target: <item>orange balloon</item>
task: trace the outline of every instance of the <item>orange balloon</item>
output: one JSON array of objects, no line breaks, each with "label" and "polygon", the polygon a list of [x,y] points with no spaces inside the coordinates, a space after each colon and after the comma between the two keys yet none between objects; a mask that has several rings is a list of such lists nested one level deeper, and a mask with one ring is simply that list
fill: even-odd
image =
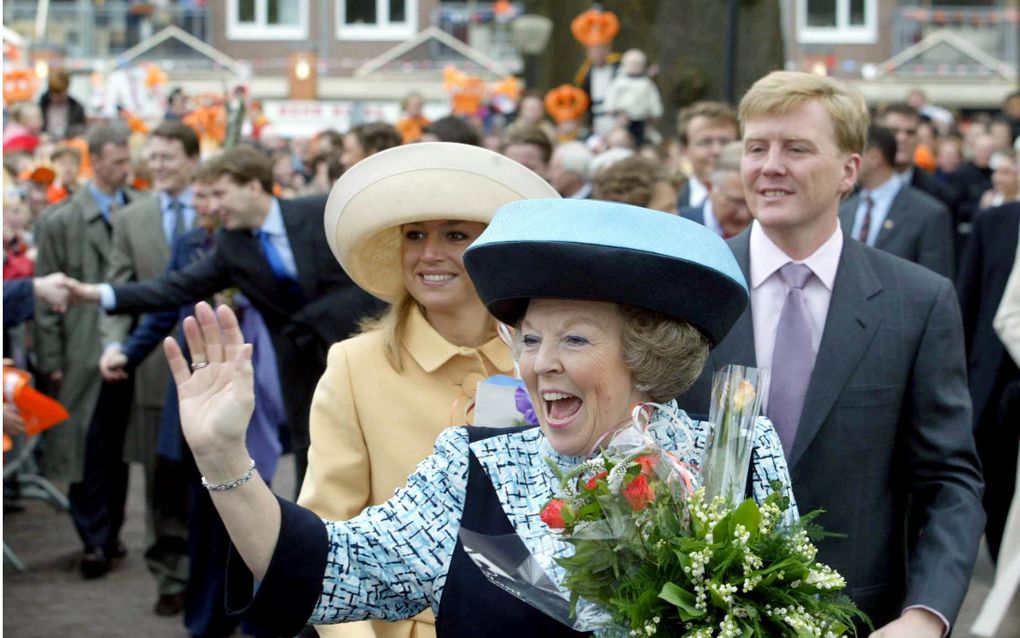
[{"label": "orange balloon", "polygon": [[37,86],[38,80],[33,69],[16,69],[3,73],[3,99],[7,104],[23,101],[30,101],[33,97]]},{"label": "orange balloon", "polygon": [[590,100],[586,92],[582,89],[568,84],[564,84],[549,91],[545,96],[544,103],[547,111],[554,120],[558,123],[569,120],[576,120],[581,119],[588,107]]},{"label": "orange balloon", "polygon": [[597,9],[590,9],[575,17],[571,24],[571,30],[575,38],[582,44],[586,46],[607,45],[611,43],[619,33],[620,25],[618,18],[614,13]]}]

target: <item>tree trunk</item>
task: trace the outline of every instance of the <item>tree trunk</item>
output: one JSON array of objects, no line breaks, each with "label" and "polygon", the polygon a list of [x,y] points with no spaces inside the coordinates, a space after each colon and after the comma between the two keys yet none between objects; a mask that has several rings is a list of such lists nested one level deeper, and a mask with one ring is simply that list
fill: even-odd
[{"label": "tree trunk", "polygon": [[[726,79],[728,0],[605,0],[600,6],[617,14],[621,24],[620,34],[614,43],[614,51],[622,52],[629,48],[640,48],[647,54],[650,64],[658,64],[659,70],[656,81],[662,95],[665,114],[657,127],[666,136],[674,134],[676,114],[679,108],[701,99],[723,100],[726,93]],[[754,81],[771,71],[782,68],[784,51],[781,30],[780,0],[740,0],[736,36],[733,95],[737,102]],[[583,0],[524,0],[528,12],[544,15],[553,20],[554,28],[548,47],[538,61],[536,90],[543,91],[563,83],[570,83],[584,59],[584,49],[570,33],[570,21],[593,4]]]}]

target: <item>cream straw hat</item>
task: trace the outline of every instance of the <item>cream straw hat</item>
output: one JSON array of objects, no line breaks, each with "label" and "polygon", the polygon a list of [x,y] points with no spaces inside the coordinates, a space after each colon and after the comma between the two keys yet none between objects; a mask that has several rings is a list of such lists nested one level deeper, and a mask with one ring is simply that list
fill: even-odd
[{"label": "cream straw hat", "polygon": [[325,231],[330,248],[351,279],[367,292],[386,301],[393,301],[404,290],[400,256],[400,226],[408,223],[438,220],[458,220],[489,223],[498,207],[522,199],[559,197],[556,191],[543,179],[523,165],[484,148],[455,143],[433,142],[398,146],[367,157],[345,172],[333,187],[325,208]]}]

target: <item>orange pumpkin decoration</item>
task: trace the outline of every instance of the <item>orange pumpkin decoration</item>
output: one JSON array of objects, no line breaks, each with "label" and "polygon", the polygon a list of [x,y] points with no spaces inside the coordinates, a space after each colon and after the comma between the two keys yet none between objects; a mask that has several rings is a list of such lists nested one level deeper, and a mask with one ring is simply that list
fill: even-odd
[{"label": "orange pumpkin decoration", "polygon": [[560,123],[564,121],[581,119],[586,111],[590,103],[589,97],[584,90],[568,84],[564,84],[549,91],[544,98],[545,108],[555,122]]},{"label": "orange pumpkin decoration", "polygon": [[6,104],[10,104],[15,102],[28,101],[32,100],[35,93],[38,82],[35,72],[31,69],[16,69],[3,73],[3,98]]},{"label": "orange pumpkin decoration", "polygon": [[578,41],[587,47],[601,45],[609,45],[619,33],[620,25],[618,18],[614,13],[595,9],[590,9],[575,17],[571,24],[571,32]]}]

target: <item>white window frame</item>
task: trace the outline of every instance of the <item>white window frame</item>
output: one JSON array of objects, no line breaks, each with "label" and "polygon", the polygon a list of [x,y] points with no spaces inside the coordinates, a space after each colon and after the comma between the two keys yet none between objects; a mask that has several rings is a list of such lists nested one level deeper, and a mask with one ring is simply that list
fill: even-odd
[{"label": "white window frame", "polygon": [[405,0],[405,13],[408,19],[403,23],[390,23],[388,14],[389,8],[389,0],[375,0],[376,6],[377,23],[373,25],[351,25],[345,23],[346,7],[346,0],[336,0],[335,6],[336,24],[336,40],[361,41],[402,40],[414,37],[418,32],[418,16],[419,0]]},{"label": "white window frame", "polygon": [[865,25],[853,26],[849,25],[850,13],[850,0],[837,0],[836,7],[836,16],[837,24],[833,27],[825,27],[807,26],[807,0],[797,0],[797,41],[806,44],[875,44],[878,39],[878,0],[865,0]]},{"label": "white window frame", "polygon": [[239,21],[239,13],[238,0],[227,0],[227,22],[226,37],[231,40],[308,40],[309,18],[308,0],[286,0],[284,1],[297,3],[299,10],[299,25],[271,25],[266,23],[267,17],[267,0],[255,0],[255,23],[243,23]]}]

